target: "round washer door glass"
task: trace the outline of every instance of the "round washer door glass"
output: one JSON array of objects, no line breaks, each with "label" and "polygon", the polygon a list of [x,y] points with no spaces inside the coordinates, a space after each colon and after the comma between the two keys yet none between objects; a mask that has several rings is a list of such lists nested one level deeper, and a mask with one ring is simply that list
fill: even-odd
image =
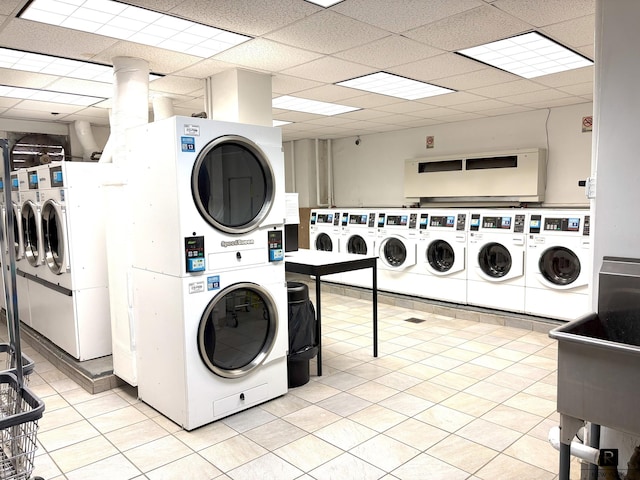
[{"label": "round washer door glass", "polygon": [[493,278],[500,278],[508,274],[512,266],[512,258],[510,253],[506,247],[498,243],[492,242],[483,246],[479,253],[478,260],[481,270],[487,275]]},{"label": "round washer door glass", "polygon": [[427,249],[426,255],[428,263],[435,271],[444,273],[448,271],[453,267],[455,259],[455,254],[453,249],[449,243],[444,240],[438,240],[431,242]]},{"label": "round washer door glass", "polygon": [[399,267],[403,265],[407,259],[407,251],[404,243],[399,239],[392,237],[385,241],[383,249],[383,257],[385,261],[389,266],[394,267]]},{"label": "round washer door glass", "polygon": [[349,238],[347,245],[348,252],[353,254],[357,254],[366,255],[367,253],[367,245],[365,240],[359,235],[354,235]]},{"label": "round washer door glass", "polygon": [[276,337],[278,320],[274,301],[269,293],[259,285],[251,283],[237,283],[222,290],[211,300],[204,312],[199,325],[197,342],[201,358],[208,369],[219,376],[227,378],[237,378],[246,375],[261,365],[272,348]]},{"label": "round washer door glass", "polygon": [[564,247],[554,247],[546,250],[541,256],[539,262],[539,269],[544,278],[552,284],[562,286],[569,285],[577,279],[581,270],[580,260],[574,252]]},{"label": "round washer door glass", "polygon": [[333,251],[333,243],[329,235],[325,233],[319,233],[316,238],[315,245],[315,250],[326,251]]},{"label": "round washer door glass", "polygon": [[44,252],[45,262],[50,270],[55,274],[61,274],[64,270],[64,264],[65,252],[63,224],[55,204],[50,201],[45,203],[42,209],[42,229],[44,245]]},{"label": "round washer door glass", "polygon": [[228,233],[245,233],[257,228],[262,220],[268,215],[274,200],[275,190],[275,181],[273,171],[265,153],[253,142],[243,137],[230,135],[217,138],[205,146],[197,157],[192,174],[192,191],[197,208],[204,219],[215,228]]},{"label": "round washer door glass", "polygon": [[35,204],[28,202],[22,206],[21,215],[23,239],[24,250],[24,254],[29,264],[36,267],[39,264],[40,256],[38,232],[38,221]]}]

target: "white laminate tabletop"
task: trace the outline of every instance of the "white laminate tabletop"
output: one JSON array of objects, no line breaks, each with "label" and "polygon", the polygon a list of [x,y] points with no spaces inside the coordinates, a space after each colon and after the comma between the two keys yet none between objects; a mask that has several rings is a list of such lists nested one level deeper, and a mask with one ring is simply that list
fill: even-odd
[{"label": "white laminate tabletop", "polygon": [[377,255],[364,255],[348,253],[340,253],[325,251],[321,251],[305,249],[298,249],[300,250],[285,253],[285,261],[302,264],[316,266],[342,263],[366,259],[373,259],[377,258]]}]

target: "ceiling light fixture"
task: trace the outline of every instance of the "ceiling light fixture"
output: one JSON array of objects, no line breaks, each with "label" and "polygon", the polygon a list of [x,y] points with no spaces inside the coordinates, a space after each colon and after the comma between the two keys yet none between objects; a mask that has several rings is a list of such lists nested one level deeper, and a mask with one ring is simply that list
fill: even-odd
[{"label": "ceiling light fixture", "polygon": [[40,101],[80,106],[90,106],[102,101],[106,100],[105,98],[74,94],[45,90],[0,85],[0,97],[4,97],[20,99]]},{"label": "ceiling light fixture", "polygon": [[325,102],[284,95],[273,99],[272,104],[273,108],[283,109],[328,116],[336,115],[353,111],[360,110],[360,108]]},{"label": "ceiling light fixture", "polygon": [[[113,83],[113,66],[82,61],[67,58],[5,48],[0,48],[0,68],[5,68],[15,70],[54,75],[64,77],[81,79],[107,83]],[[162,75],[151,73],[148,80],[152,81],[162,77]]]},{"label": "ceiling light fixture", "polygon": [[273,120],[272,122],[272,126],[275,127],[280,127],[284,125],[290,124],[293,122],[277,120]]},{"label": "ceiling light fixture", "polygon": [[111,0],[33,0],[19,14],[20,18],[96,34],[166,49],[200,57],[207,58],[251,39],[250,37],[149,10]]},{"label": "ceiling light fixture", "polygon": [[344,0],[306,0],[310,3],[312,3],[320,6],[324,8],[328,8],[334,5],[342,2]]},{"label": "ceiling light fixture", "polygon": [[458,51],[456,53],[525,78],[532,78],[593,65],[593,61],[578,53],[536,32],[533,32]]},{"label": "ceiling light fixture", "polygon": [[336,83],[336,85],[357,89],[373,93],[381,94],[400,98],[408,100],[413,100],[455,92],[454,90],[414,80],[385,72],[375,73]]}]

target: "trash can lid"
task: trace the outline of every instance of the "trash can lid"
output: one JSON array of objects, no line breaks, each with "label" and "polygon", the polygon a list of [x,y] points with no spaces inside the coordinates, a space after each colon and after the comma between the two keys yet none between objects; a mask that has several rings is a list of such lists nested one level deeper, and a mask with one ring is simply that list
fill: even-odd
[{"label": "trash can lid", "polygon": [[291,282],[287,282],[287,288],[288,302],[291,303],[306,302],[309,298],[308,287],[306,284],[299,282]]}]

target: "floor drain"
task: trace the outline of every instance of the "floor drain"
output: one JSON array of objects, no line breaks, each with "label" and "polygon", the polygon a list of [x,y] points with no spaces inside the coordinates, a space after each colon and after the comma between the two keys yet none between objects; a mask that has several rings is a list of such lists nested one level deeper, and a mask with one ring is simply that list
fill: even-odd
[{"label": "floor drain", "polygon": [[425,322],[425,320],[424,319],[414,318],[416,317],[412,317],[407,319],[404,321],[412,323],[416,323],[416,324]]}]

